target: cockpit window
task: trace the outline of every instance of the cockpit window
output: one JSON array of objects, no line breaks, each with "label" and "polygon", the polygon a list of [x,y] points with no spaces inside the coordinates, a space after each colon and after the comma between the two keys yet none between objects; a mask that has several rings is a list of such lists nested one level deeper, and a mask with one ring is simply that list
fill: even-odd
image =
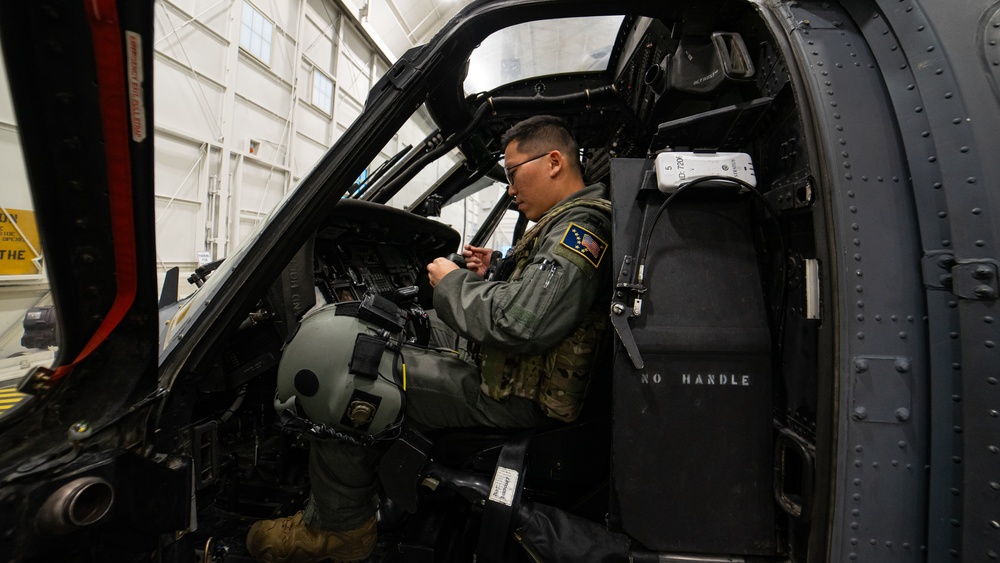
[{"label": "cockpit window", "polygon": [[466,94],[488,91],[501,85],[536,76],[555,74],[607,70],[612,49],[624,16],[600,16],[538,21],[521,24],[503,29],[489,36],[471,55],[468,75],[464,84]]}]

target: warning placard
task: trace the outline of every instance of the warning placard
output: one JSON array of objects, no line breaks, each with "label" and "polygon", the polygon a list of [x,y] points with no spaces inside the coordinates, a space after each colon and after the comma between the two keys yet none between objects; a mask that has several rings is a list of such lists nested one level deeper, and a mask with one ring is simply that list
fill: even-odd
[{"label": "warning placard", "polygon": [[33,262],[41,253],[35,216],[33,211],[0,207],[0,275],[29,275],[42,273],[37,262]]}]

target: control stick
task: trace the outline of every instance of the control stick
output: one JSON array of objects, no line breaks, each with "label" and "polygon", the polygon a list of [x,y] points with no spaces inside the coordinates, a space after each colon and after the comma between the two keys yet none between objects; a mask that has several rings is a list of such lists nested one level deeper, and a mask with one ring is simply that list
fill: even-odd
[{"label": "control stick", "polygon": [[452,253],[448,255],[447,254],[446,258],[454,263],[461,268],[466,269],[467,267],[465,259],[463,255],[458,253]]}]

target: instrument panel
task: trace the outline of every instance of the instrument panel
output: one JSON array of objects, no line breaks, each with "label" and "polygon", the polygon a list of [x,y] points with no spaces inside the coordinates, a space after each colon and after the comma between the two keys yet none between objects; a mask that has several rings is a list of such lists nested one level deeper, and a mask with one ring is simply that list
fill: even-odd
[{"label": "instrument panel", "polygon": [[328,303],[359,300],[368,292],[389,298],[397,289],[414,286],[420,288],[420,303],[428,309],[430,305],[430,289],[427,283],[426,265],[435,258],[456,251],[460,242],[460,234],[447,225],[398,209],[358,200],[343,200],[335,209],[316,236],[314,246],[315,285]]}]

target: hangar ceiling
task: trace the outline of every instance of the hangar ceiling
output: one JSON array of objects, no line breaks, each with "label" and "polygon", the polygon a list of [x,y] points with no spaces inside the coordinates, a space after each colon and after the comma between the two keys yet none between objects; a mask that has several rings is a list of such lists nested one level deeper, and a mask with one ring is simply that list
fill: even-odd
[{"label": "hangar ceiling", "polygon": [[346,0],[357,3],[357,13],[362,21],[368,22],[390,50],[396,59],[409,48],[425,43],[454,15],[472,0]]}]

